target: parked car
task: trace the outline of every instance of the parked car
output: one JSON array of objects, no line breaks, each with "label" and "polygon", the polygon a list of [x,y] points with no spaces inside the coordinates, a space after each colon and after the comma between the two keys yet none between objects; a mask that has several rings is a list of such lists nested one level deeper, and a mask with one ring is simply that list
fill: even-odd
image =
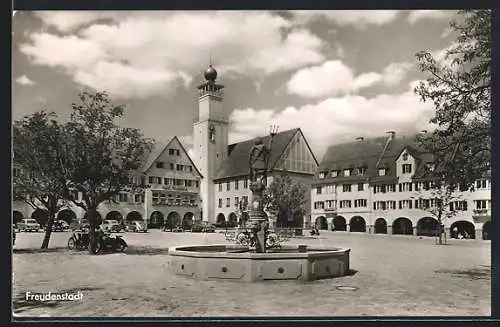
[{"label": "parked car", "polygon": [[[62,220],[55,220],[52,226],[52,231],[55,232],[62,232],[68,230],[69,230],[69,225],[66,221]],[[44,226],[44,230],[46,230],[48,226]]]},{"label": "parked car", "polygon": [[21,222],[17,223],[17,227],[19,231],[29,232],[28,231],[38,232],[40,228],[40,224],[34,219],[23,219]]},{"label": "parked car", "polygon": [[104,220],[101,225],[103,231],[108,232],[120,232],[122,229],[122,227],[120,223],[116,220]]},{"label": "parked car", "polygon": [[214,225],[208,222],[204,221],[200,222],[198,222],[193,225],[191,231],[192,232],[197,232],[214,233],[215,231],[216,230]]},{"label": "parked car", "polygon": [[126,224],[126,231],[131,232],[147,232],[148,230],[145,222],[141,221],[128,221]]}]

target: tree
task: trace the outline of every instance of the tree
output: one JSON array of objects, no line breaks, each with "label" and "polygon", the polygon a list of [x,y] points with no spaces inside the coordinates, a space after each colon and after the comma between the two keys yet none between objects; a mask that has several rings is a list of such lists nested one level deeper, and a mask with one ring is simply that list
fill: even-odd
[{"label": "tree", "polygon": [[[72,105],[72,111],[68,124],[69,162],[65,197],[77,206],[82,208],[87,212],[90,228],[90,239],[89,252],[94,253],[96,244],[95,229],[98,225],[97,208],[102,202],[112,199],[122,191],[131,190],[137,185],[131,182],[131,172],[138,169],[148,153],[152,148],[152,140],[145,138],[138,129],[120,127],[116,121],[123,116],[124,106],[113,104],[106,92],[91,92],[85,91],[80,94],[80,102]],[[77,199],[71,191],[72,187],[82,194],[81,200]]]},{"label": "tree", "polygon": [[418,201],[420,209],[428,212],[438,220],[438,243],[443,245],[443,235],[444,231],[442,228],[444,221],[451,218],[456,215],[459,207],[455,205],[461,198],[461,196],[455,192],[455,190],[448,186],[444,180],[433,180],[435,181],[429,182],[431,186],[429,190],[420,190],[416,197]]},{"label": "tree", "polygon": [[281,175],[274,178],[272,183],[266,190],[264,196],[264,203],[267,207],[269,211],[273,212],[281,223],[288,227],[291,225],[295,227],[300,227],[302,218],[305,213],[304,204],[307,202],[306,197],[307,188],[300,182],[294,183],[286,171],[282,171]]},{"label": "tree", "polygon": [[13,141],[14,163],[20,166],[21,172],[13,177],[13,194],[15,199],[23,200],[35,209],[42,207],[47,211],[48,217],[45,235],[41,247],[43,249],[47,249],[49,243],[55,216],[60,209],[67,204],[64,200],[65,178],[62,168],[66,162],[66,148],[65,143],[66,139],[64,126],[57,122],[55,114],[40,111],[13,123]]},{"label": "tree", "polygon": [[[443,60],[436,60],[428,51],[421,51],[416,56],[420,70],[430,76],[424,81],[420,82],[415,91],[420,97],[422,101],[431,101],[435,107],[435,115],[429,122],[438,126],[432,133],[420,135],[417,140],[423,150],[434,154],[445,170],[445,181],[452,189],[458,185],[467,189],[473,185],[474,181],[482,177],[490,171],[491,149],[491,138],[490,134],[491,116],[491,19],[489,10],[465,10],[459,12],[460,21],[451,21],[450,26],[458,35],[456,42],[447,49]],[[457,152],[451,156],[450,152]]]}]

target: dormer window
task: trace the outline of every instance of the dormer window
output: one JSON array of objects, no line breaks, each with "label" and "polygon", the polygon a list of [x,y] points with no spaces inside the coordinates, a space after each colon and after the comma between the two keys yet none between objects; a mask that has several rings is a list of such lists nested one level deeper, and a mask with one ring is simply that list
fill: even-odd
[{"label": "dormer window", "polygon": [[344,172],[344,176],[350,176],[351,170],[349,169],[345,169]]},{"label": "dormer window", "polygon": [[386,174],[386,168],[380,168],[378,171],[378,175],[381,176],[385,176]]},{"label": "dormer window", "polygon": [[337,177],[338,175],[338,171],[337,170],[333,170],[332,172],[331,170],[331,177]]},{"label": "dormer window", "polygon": [[402,166],[402,170],[403,174],[411,174],[412,172],[412,165],[410,164],[403,164]]},{"label": "dormer window", "polygon": [[364,167],[361,167],[357,168],[357,175],[364,175],[366,170]]},{"label": "dormer window", "polygon": [[407,161],[408,159],[408,153],[404,153],[402,157],[403,161]]},{"label": "dormer window", "polygon": [[324,172],[320,172],[318,175],[318,176],[320,179],[324,179],[325,177],[325,173]]},{"label": "dormer window", "polygon": [[435,168],[435,164],[431,162],[427,162],[429,163],[426,163],[426,167],[429,172],[433,172]]}]

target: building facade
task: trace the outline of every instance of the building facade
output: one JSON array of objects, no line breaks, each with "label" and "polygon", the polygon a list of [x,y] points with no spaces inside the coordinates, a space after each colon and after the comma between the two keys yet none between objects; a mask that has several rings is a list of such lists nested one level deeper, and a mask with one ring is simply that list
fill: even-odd
[{"label": "building facade", "polygon": [[[199,86],[199,107],[198,114],[193,125],[193,150],[200,172],[203,176],[201,184],[200,194],[202,201],[202,214],[203,220],[221,224],[226,223],[233,225],[238,224],[240,219],[248,220],[248,213],[245,209],[245,203],[251,202],[251,192],[249,188],[249,153],[257,138],[233,144],[228,145],[228,115],[224,110],[222,103],[224,86],[216,83],[217,73],[211,65],[205,72],[206,81]],[[273,177],[286,169],[293,182],[302,182],[309,188],[318,165],[317,161],[300,129],[293,129],[277,133],[273,140],[270,156],[270,170],[267,181],[268,185],[272,183]],[[307,193],[306,210],[309,218],[310,197]],[[269,136],[264,136],[260,138],[264,144],[269,144]],[[243,205],[243,210],[238,209],[239,205]]]},{"label": "building facade", "polygon": [[[388,138],[360,139],[354,142],[331,146],[320,164],[311,190],[312,206],[312,220],[319,228],[340,231],[393,234],[424,235],[429,236],[434,235],[438,229],[438,221],[432,213],[436,205],[436,191],[429,175],[435,168],[434,158],[429,153],[419,153],[413,137],[396,137],[394,132]],[[474,190],[456,191],[449,206],[455,213],[454,217],[442,219],[447,236],[453,238],[461,237],[481,239],[488,239],[491,228],[491,186],[490,177],[475,182]]]},{"label": "building facade", "polygon": [[[201,175],[177,137],[171,137],[168,142],[157,142],[139,170],[132,175],[132,182],[138,185],[144,185],[143,190],[136,193],[124,191],[111,200],[101,203],[98,209],[98,214],[101,219],[127,220],[131,221],[138,220],[146,221],[150,228],[159,228],[165,225],[174,227],[180,224],[189,227],[196,219],[200,219],[200,199],[199,194]],[[35,208],[19,200],[13,200],[13,222],[16,223],[24,218],[33,218],[44,224],[48,218],[47,212],[42,208]],[[86,219],[86,214],[81,207],[70,204],[58,211],[56,218],[68,221]],[[21,173],[22,168],[14,165],[14,175]],[[80,193],[78,199],[82,200]]]}]

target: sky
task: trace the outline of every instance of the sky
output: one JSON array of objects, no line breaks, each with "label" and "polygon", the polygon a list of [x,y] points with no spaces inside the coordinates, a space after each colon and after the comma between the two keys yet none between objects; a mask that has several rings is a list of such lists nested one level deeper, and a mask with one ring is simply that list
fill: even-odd
[{"label": "sky", "polygon": [[358,137],[382,136],[388,131],[395,131],[397,135],[410,134],[432,128],[428,122],[433,113],[432,103],[422,103],[413,90],[417,82],[427,77],[416,67],[415,54],[422,50],[431,51],[439,61],[457,36],[449,29],[449,21],[456,17],[454,11],[425,10],[409,11],[370,10],[366,11],[307,11],[263,12],[223,11],[219,12],[111,11],[73,11],[15,12],[13,19],[12,119],[16,120],[40,110],[54,111],[62,121],[67,120],[79,92],[86,88],[109,92],[115,103],[127,105],[120,125],[138,128],[147,136],[159,140],[171,135],[178,135],[189,150],[192,145],[192,125],[197,107],[197,87],[203,80],[203,72],[211,61],[218,72],[218,82],[225,85],[224,107],[230,122],[229,142],[233,143],[268,133],[270,124],[278,125],[280,131],[300,127],[319,161],[329,145],[351,141]]}]

